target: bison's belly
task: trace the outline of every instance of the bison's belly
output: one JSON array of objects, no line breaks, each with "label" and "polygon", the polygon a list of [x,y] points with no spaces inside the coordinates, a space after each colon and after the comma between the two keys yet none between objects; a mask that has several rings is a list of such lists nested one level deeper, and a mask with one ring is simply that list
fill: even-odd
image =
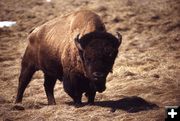
[{"label": "bison's belly", "polygon": [[63,71],[61,63],[58,61],[59,60],[51,57],[48,57],[48,54],[46,57],[40,58],[40,70],[41,70],[46,74],[50,76],[52,76],[61,80],[62,80]]}]

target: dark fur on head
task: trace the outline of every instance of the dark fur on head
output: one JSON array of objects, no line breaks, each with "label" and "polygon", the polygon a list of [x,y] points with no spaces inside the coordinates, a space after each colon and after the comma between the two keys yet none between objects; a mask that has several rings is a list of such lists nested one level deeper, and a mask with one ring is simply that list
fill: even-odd
[{"label": "dark fur on head", "polygon": [[121,39],[123,38],[117,38],[113,35],[111,33],[103,32],[96,31],[94,32],[93,32],[86,34],[83,36],[78,40],[82,47],[85,48],[86,44],[87,46],[89,42],[94,39],[101,39],[110,41],[110,42],[115,44],[113,45],[119,47],[120,43],[121,45]]},{"label": "dark fur on head", "polygon": [[106,78],[109,72],[111,72],[112,68],[113,65],[118,52],[118,47],[120,46],[121,42],[121,36],[119,33],[118,37],[120,38],[117,38],[111,34],[106,32],[99,32],[95,31],[87,34],[83,36],[80,39],[78,38],[79,34],[75,40],[76,45],[79,50],[79,52],[81,59],[82,59],[86,77],[89,79],[96,90],[97,91],[101,92],[105,90],[105,86]]}]

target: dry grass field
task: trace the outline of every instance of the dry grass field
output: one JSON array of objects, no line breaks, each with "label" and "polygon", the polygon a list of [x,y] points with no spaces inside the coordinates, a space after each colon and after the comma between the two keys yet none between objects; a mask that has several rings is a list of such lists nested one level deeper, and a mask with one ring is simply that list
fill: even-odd
[{"label": "dry grass field", "polygon": [[[0,21],[9,20],[16,21],[17,25],[10,27],[0,28],[0,121],[163,121],[165,117],[165,106],[170,105],[180,105],[180,0],[90,0],[51,0],[51,2],[46,2],[46,0],[0,0]],[[123,37],[123,41],[121,46],[119,49],[119,54],[117,58],[113,69],[113,73],[108,75],[106,86],[108,87],[105,92],[97,94],[95,105],[91,106],[85,105],[79,108],[75,108],[72,104],[72,100],[63,90],[61,82],[57,81],[55,88],[55,96],[57,105],[53,106],[48,106],[43,84],[43,77],[42,72],[39,72],[34,75],[33,79],[25,92],[22,104],[16,105],[14,103],[16,97],[21,58],[28,43],[26,39],[29,32],[34,28],[58,16],[62,16],[81,9],[87,9],[95,12],[100,15],[107,28],[108,31],[114,33],[117,31],[121,33]],[[83,97],[84,103],[87,99]]]}]

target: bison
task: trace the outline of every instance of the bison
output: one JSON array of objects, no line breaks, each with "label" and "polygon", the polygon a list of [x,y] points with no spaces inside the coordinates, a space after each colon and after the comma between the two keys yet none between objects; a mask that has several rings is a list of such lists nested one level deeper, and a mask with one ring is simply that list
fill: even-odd
[{"label": "bison", "polygon": [[21,67],[21,71],[19,79],[18,91],[15,103],[19,103],[22,102],[23,94],[33,75],[37,70],[42,70],[44,74],[44,85],[49,105],[56,104],[54,96],[54,87],[57,79],[62,81],[64,90],[73,100],[75,104],[81,104],[81,100],[83,92],[87,96],[89,104],[93,104],[96,92],[102,92],[106,89],[105,85],[107,76],[109,72],[111,72],[115,59],[118,53],[118,49],[121,43],[122,37],[118,32],[116,37],[106,31],[106,29],[103,23],[98,15],[90,11],[86,10],[82,10],[62,17],[59,17],[44,24],[38,27],[31,32],[28,37],[29,43],[25,51],[24,55],[22,59]]}]

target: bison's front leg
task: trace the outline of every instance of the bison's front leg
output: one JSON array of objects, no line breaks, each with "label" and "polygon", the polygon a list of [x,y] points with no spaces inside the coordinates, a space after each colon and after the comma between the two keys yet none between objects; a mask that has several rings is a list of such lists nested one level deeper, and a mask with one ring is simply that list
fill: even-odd
[{"label": "bison's front leg", "polygon": [[95,94],[96,96],[96,91],[89,91],[88,93],[87,91],[85,95],[88,99],[88,104],[93,105],[94,104]]},{"label": "bison's front leg", "polygon": [[73,97],[72,96],[75,106],[79,107],[80,105],[81,107],[82,102],[81,101],[82,97],[82,93],[81,93],[77,91],[76,91]]},{"label": "bison's front leg", "polygon": [[45,80],[44,84],[45,90],[47,97],[49,106],[50,105],[55,105],[56,104],[54,96],[54,87],[57,79],[54,77],[50,76],[46,74],[44,76]]},{"label": "bison's front leg", "polygon": [[89,84],[89,88],[86,93],[85,95],[88,99],[88,104],[93,105],[94,104],[94,100],[95,98],[96,92],[94,84],[90,82]]},{"label": "bison's front leg", "polygon": [[63,86],[65,91],[73,100],[75,105],[78,106],[82,104],[81,100],[82,96],[81,86],[80,85],[78,76],[74,73],[70,73],[69,75],[64,75],[63,82]]}]

